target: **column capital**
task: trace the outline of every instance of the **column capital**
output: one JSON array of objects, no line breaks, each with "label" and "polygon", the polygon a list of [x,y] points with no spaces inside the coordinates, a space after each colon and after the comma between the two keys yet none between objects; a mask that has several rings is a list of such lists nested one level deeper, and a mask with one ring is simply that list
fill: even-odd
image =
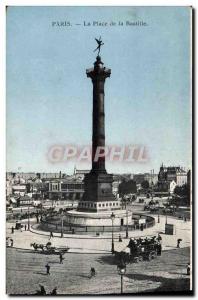
[{"label": "column capital", "polygon": [[103,66],[104,65],[102,61],[101,60],[100,56],[97,56],[96,60],[94,64],[94,68],[87,69],[86,71],[87,77],[92,79],[93,81],[97,80],[101,81],[105,81],[105,79],[111,75],[111,69],[109,69]]}]

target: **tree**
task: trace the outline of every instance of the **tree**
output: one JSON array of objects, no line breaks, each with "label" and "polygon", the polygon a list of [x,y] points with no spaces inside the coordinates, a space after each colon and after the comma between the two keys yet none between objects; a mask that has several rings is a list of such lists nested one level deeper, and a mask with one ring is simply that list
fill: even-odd
[{"label": "tree", "polygon": [[144,180],[141,184],[142,188],[144,189],[148,189],[149,187],[149,182],[146,180]]},{"label": "tree", "polygon": [[136,193],[137,191],[136,182],[132,180],[126,181],[127,180],[123,180],[119,185],[118,190],[119,194],[123,196],[123,195],[132,193]]},{"label": "tree", "polygon": [[180,204],[182,201],[184,205],[190,205],[190,184],[185,184],[181,186],[176,186],[174,190],[174,193],[176,197],[179,196],[180,198]]}]

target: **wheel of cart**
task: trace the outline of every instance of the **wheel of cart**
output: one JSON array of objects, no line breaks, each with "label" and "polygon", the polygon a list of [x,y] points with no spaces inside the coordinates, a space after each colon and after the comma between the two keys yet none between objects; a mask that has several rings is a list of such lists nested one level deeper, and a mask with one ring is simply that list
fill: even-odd
[{"label": "wheel of cart", "polygon": [[138,263],[139,259],[138,255],[137,257],[136,255],[133,259],[134,264],[135,263]]},{"label": "wheel of cart", "polygon": [[153,251],[153,255],[154,257],[152,258],[156,258],[157,256],[157,250],[155,250]]},{"label": "wheel of cart", "polygon": [[144,261],[143,260],[143,256],[141,255],[139,255],[138,260],[140,262]]},{"label": "wheel of cart", "polygon": [[152,255],[150,251],[148,254],[148,261],[151,261],[152,259]]},{"label": "wheel of cart", "polygon": [[150,251],[148,254],[148,259],[149,261],[153,259],[157,256],[156,253],[156,251]]}]

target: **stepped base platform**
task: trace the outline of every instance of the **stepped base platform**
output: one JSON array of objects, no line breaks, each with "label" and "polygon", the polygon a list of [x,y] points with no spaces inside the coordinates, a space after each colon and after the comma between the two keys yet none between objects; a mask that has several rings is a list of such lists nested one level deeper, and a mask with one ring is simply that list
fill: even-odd
[{"label": "stepped base platform", "polygon": [[64,217],[64,222],[65,222],[72,225],[89,226],[102,226],[100,227],[107,226],[112,226],[112,221],[111,217],[112,211],[115,216],[113,223],[114,226],[121,226],[133,224],[132,216],[132,212],[124,210],[120,209],[122,210],[112,210],[97,212],[85,212],[74,210],[67,211]]}]

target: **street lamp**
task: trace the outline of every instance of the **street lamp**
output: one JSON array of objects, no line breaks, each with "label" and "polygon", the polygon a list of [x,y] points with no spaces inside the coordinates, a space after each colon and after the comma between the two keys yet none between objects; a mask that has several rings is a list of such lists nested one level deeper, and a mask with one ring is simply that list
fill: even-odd
[{"label": "street lamp", "polygon": [[30,229],[30,212],[29,208],[30,204],[30,200],[29,199],[28,208],[28,232]]},{"label": "street lamp", "polygon": [[40,213],[40,222],[42,222],[43,210],[43,206],[41,202]]},{"label": "street lamp", "polygon": [[166,223],[164,224],[167,224],[167,212],[166,215]]},{"label": "street lamp", "polygon": [[118,273],[121,277],[121,294],[123,294],[123,276],[126,272],[126,266],[124,262],[122,261],[118,264],[117,269]]},{"label": "street lamp", "polygon": [[112,211],[111,217],[110,215],[112,222],[112,245],[111,252],[114,253],[114,237],[113,224],[115,217],[114,213]]},{"label": "street lamp", "polygon": [[126,223],[127,221],[126,226],[126,238],[128,238],[128,208],[126,211]]},{"label": "street lamp", "polygon": [[63,236],[63,217],[64,215],[62,211],[61,216],[61,239]]}]

